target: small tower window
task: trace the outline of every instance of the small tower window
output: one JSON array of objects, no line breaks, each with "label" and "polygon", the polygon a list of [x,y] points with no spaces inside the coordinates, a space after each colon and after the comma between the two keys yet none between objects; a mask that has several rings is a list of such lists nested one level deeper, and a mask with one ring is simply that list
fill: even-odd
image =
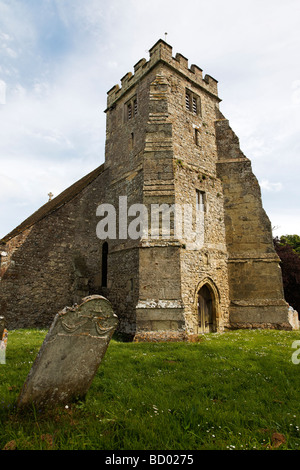
[{"label": "small tower window", "polygon": [[138,114],[138,104],[136,96],[135,96],[130,99],[130,100],[126,102],[125,107],[125,111],[124,115],[125,117],[125,121],[131,120],[134,117]]},{"label": "small tower window", "polygon": [[201,137],[200,130],[197,128],[195,128],[195,132],[194,136],[195,140],[195,144],[198,146],[201,146]]},{"label": "small tower window", "polygon": [[130,102],[127,107],[128,119],[129,121],[132,117],[132,106]]},{"label": "small tower window", "polygon": [[196,209],[200,211],[201,212],[205,212],[205,192],[198,190],[196,190]]},{"label": "small tower window", "polygon": [[194,114],[197,114],[197,100],[194,95],[192,98],[192,110]]},{"label": "small tower window", "polygon": [[186,109],[196,115],[201,115],[201,102],[200,97],[196,94],[187,89],[186,90],[185,101],[185,105]]},{"label": "small tower window", "polygon": [[190,96],[188,92],[186,92],[186,109],[189,110],[190,110]]},{"label": "small tower window", "polygon": [[129,147],[131,151],[134,147],[135,141],[135,137],[133,132],[132,131],[130,138],[130,142]]}]

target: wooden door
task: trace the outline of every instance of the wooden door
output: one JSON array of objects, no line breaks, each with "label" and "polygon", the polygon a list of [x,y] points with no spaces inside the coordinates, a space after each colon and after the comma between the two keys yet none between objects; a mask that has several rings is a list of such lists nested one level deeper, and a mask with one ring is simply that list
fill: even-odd
[{"label": "wooden door", "polygon": [[210,291],[207,286],[203,286],[198,293],[198,333],[206,333],[214,331],[214,320],[213,303],[213,299]]}]

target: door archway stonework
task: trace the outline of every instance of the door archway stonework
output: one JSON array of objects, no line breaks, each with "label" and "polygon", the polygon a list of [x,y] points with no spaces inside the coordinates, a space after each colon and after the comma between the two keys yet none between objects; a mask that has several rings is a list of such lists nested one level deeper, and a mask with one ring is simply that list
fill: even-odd
[{"label": "door archway stonework", "polygon": [[[195,306],[194,310],[195,314],[195,333],[203,333],[214,332],[218,331],[220,314],[220,297],[218,289],[213,281],[209,278],[205,278],[198,284],[195,293]],[[201,307],[207,310],[204,312],[200,312]]]}]

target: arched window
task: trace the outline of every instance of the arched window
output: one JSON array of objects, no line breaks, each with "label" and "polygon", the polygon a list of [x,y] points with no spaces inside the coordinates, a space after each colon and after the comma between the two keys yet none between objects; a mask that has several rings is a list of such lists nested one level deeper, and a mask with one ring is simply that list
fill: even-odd
[{"label": "arched window", "polygon": [[102,287],[107,287],[107,278],[108,260],[108,243],[106,242],[104,242],[102,246]]}]

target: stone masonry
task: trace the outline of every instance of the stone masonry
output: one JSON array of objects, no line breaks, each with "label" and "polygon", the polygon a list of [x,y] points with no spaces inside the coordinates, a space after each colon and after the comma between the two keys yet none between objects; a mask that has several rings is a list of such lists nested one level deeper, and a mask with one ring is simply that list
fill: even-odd
[{"label": "stone masonry", "polygon": [[[137,341],[182,340],[192,335],[232,328],[276,328],[293,329],[289,320],[288,305],[284,299],[279,259],[273,247],[270,222],[262,206],[259,184],[252,172],[250,160],[241,153],[238,139],[219,109],[217,81],[195,65],[189,67],[187,59],[180,54],[172,55],[172,47],[160,39],[150,50],[150,60],[143,59],[136,63],[133,74],[129,72],[107,94],[105,163],[46,204],[0,241],[1,261],[0,314],[5,316],[10,328],[50,325],[56,312],[88,295],[101,294],[109,299],[119,319],[119,330]],[[115,237],[100,238],[96,230],[99,222],[97,207],[109,203],[115,210]],[[192,210],[190,220],[193,237],[188,236],[184,230],[177,232],[178,215],[171,211],[176,207],[188,206]],[[135,223],[137,205],[145,207],[147,222],[137,237],[129,236],[129,226]],[[164,207],[170,208],[170,230],[166,234],[159,211]],[[150,217],[155,206],[160,221],[157,233],[153,236]]]}]

